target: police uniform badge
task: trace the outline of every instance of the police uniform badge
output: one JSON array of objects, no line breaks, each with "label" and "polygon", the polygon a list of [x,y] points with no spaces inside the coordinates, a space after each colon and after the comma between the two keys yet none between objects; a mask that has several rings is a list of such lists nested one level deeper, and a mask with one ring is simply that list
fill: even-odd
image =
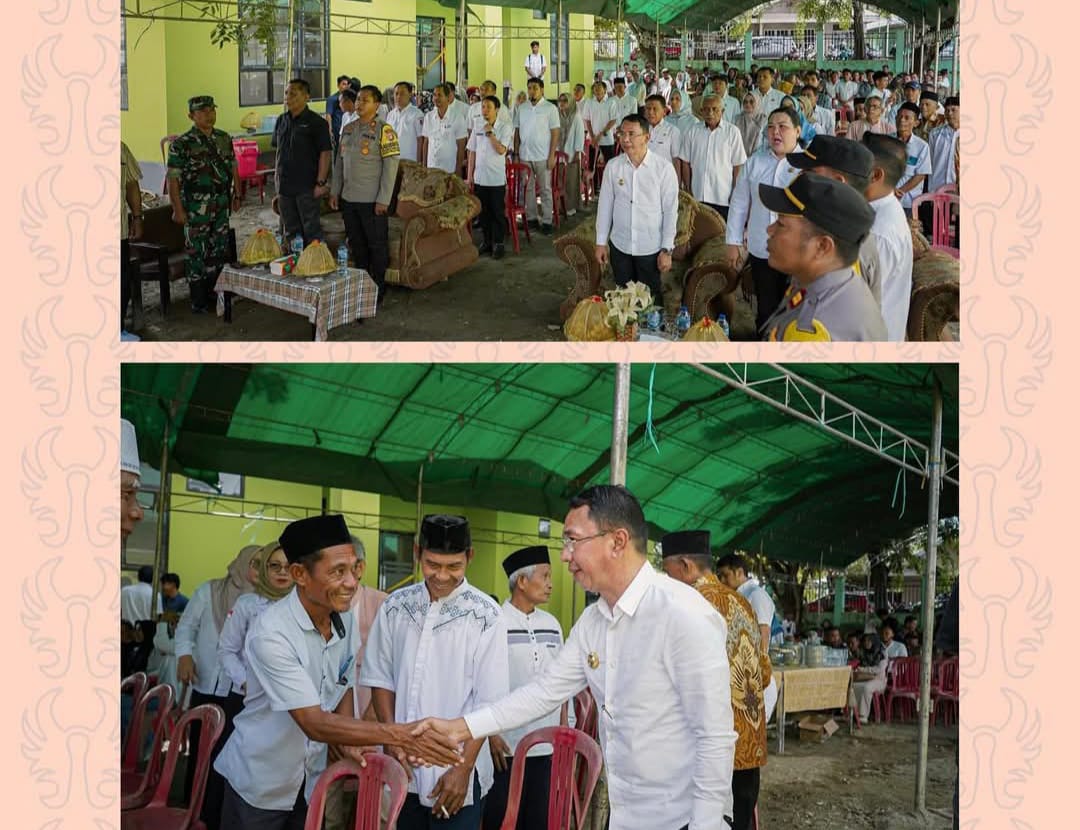
[{"label": "police uniform badge", "polygon": [[388,123],[382,126],[380,137],[380,152],[383,159],[391,156],[400,155],[400,147],[398,138],[393,128]]}]

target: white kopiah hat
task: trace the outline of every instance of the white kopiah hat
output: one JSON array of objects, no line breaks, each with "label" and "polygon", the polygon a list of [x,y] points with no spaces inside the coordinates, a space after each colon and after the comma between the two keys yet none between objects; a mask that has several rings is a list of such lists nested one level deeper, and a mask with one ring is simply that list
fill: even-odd
[{"label": "white kopiah hat", "polygon": [[130,472],[137,476],[141,474],[141,469],[135,429],[131,422],[121,419],[121,455],[120,468],[122,472]]}]

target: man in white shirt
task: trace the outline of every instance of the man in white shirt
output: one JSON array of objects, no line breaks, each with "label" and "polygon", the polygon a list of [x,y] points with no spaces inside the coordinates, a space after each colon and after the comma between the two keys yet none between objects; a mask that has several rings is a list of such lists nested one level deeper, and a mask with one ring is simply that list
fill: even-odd
[{"label": "man in white shirt", "polygon": [[717,96],[722,103],[722,117],[725,122],[734,124],[742,108],[740,101],[729,94],[729,84],[727,78],[722,75],[714,75],[710,81],[712,94]]},{"label": "man in white shirt", "polygon": [[619,121],[615,114],[615,108],[602,80],[596,80],[592,86],[593,97],[583,102],[581,113],[587,136],[591,144],[591,157],[588,161],[590,168],[597,170],[595,187],[601,188],[604,167],[597,168],[597,153],[601,154],[606,162],[611,160],[615,153],[614,130]]},{"label": "man in white shirt", "polygon": [[[563,644],[562,628],[556,618],[538,606],[549,601],[552,589],[550,555],[547,546],[532,546],[515,551],[501,563],[508,579],[510,596],[501,607],[506,622],[509,665],[509,691],[524,686],[541,675],[554,660]],[[484,830],[499,830],[506,810],[513,757],[519,741],[527,734],[540,728],[569,725],[568,708],[565,704],[525,725],[488,738],[495,771],[494,783],[485,802]],[[546,830],[550,785],[552,748],[549,744],[539,744],[527,751],[518,823],[525,830]]]},{"label": "man in white shirt", "polygon": [[669,159],[675,170],[677,175],[681,180],[681,168],[682,162],[679,157],[681,150],[681,130],[669,121],[665,120],[666,108],[665,101],[661,95],[657,94],[646,99],[644,115],[649,124],[648,151]]},{"label": "man in white shirt", "polygon": [[613,82],[614,92],[612,98],[614,114],[617,122],[621,122],[625,116],[637,113],[638,105],[636,98],[627,93],[626,88],[626,80],[622,77],[616,77]]},{"label": "man in white shirt", "polygon": [[420,149],[420,143],[424,130],[424,113],[417,107],[413,105],[412,99],[414,87],[407,81],[398,81],[394,86],[394,107],[386,116],[386,123],[393,127],[401,147],[401,158],[411,161],[420,161],[424,156]]},{"label": "man in white shirt", "polygon": [[[467,520],[462,516],[428,515],[422,520],[418,544],[414,549],[424,581],[393,592],[383,603],[373,624],[361,671],[362,681],[372,688],[372,698],[378,721],[389,724],[431,716],[454,718],[497,701],[508,693],[508,659],[506,625],[498,605],[486,594],[469,585],[464,573],[474,554]],[[466,741],[461,765],[413,770],[408,796],[397,823],[399,830],[426,830],[430,827],[479,828],[483,812],[483,801],[493,782],[493,763],[484,737]],[[407,766],[406,754],[396,751],[397,759]]]},{"label": "man in white shirt", "polygon": [[[137,576],[138,582],[132,585],[125,586],[120,590],[121,606],[121,619],[134,625],[140,621],[156,619],[156,615],[151,615],[151,606],[153,590],[153,565],[144,565],[139,568]],[[162,604],[160,593],[157,599],[157,611],[159,615],[162,611]],[[138,487],[136,483],[134,490],[137,494]],[[142,517],[142,513],[140,508],[139,521]]]},{"label": "man in white shirt", "polygon": [[846,68],[843,72],[843,80],[836,85],[835,97],[839,108],[847,111],[849,121],[854,119],[854,100],[857,95],[859,85],[857,81],[853,80],[851,71]]},{"label": "man in white shirt", "polygon": [[646,559],[648,529],[639,503],[623,486],[594,486],[572,499],[564,524],[562,558],[577,583],[600,598],[586,608],[554,662],[540,676],[508,697],[446,725],[453,736],[465,739],[498,733],[528,723],[588,686],[597,702],[599,735],[607,773],[611,830],[728,828],[732,820],[731,784],[736,736],[730,694],[730,671],[726,650],[727,628],[722,616],[694,589],[655,571]]},{"label": "man in white shirt", "polygon": [[931,155],[931,171],[929,183],[929,192],[935,192],[947,184],[951,184],[957,182],[956,160],[959,120],[959,96],[952,96],[945,99],[945,123],[931,130],[928,141]]},{"label": "man in white shirt", "polygon": [[773,69],[767,67],[761,67],[757,72],[755,79],[756,85],[752,90],[758,100],[759,110],[767,116],[781,105],[784,95],[781,91],[773,87],[774,77]]},{"label": "man in white shirt", "polygon": [[673,84],[669,69],[665,67],[661,72],[661,76],[658,83],[657,93],[663,98],[666,104],[669,97]]},{"label": "man in white shirt", "polygon": [[723,99],[715,95],[707,95],[702,104],[703,122],[683,132],[680,158],[685,162],[683,169],[684,187],[699,201],[718,211],[726,221],[730,197],[743,164],[748,160],[739,130],[731,124],[722,120]]},{"label": "man in white shirt", "polygon": [[604,77],[604,69],[598,69],[594,74],[594,83],[598,82],[604,85],[606,93],[610,95],[613,88],[612,81]]},{"label": "man in white shirt", "polygon": [[888,620],[882,624],[880,631],[880,636],[885,651],[885,655],[890,661],[892,660],[909,656],[906,645],[895,637],[895,632],[892,620]]},{"label": "man in white shirt", "polygon": [[873,73],[873,87],[867,96],[868,99],[875,97],[882,99],[883,111],[886,111],[890,104],[891,94],[887,88],[889,77],[888,73],[883,71],[878,71]]},{"label": "man in white shirt", "polygon": [[[497,87],[494,81],[486,80],[481,85],[480,90],[481,96],[479,100],[469,105],[469,120],[468,124],[469,136],[478,131],[483,132],[486,121],[483,111],[483,99],[487,97],[497,97]],[[505,123],[512,126],[512,118],[509,107],[504,108],[500,106],[496,114],[496,120],[500,123]]]},{"label": "man in white shirt", "polygon": [[545,58],[540,52],[540,43],[535,40],[530,43],[530,53],[526,56],[524,65],[526,70],[527,78],[527,82],[532,79],[543,79],[547,66]]},{"label": "man in white shirt", "polygon": [[236,718],[235,727],[213,767],[227,782],[220,825],[228,830],[299,830],[304,826],[308,800],[329,759],[359,754],[357,749],[382,744],[429,762],[452,763],[460,757],[449,741],[423,724],[377,724],[353,718],[354,660],[357,647],[350,605],[357,587],[354,571],[356,557],[345,521],[339,514],[302,519],[288,525],[280,538],[296,587],[284,598],[267,608],[248,633],[244,651],[250,668],[243,711]]},{"label": "man in white shirt", "polygon": [[[775,604],[767,592],[756,579],[749,575],[749,565],[745,558],[737,554],[730,554],[721,558],[717,563],[717,575],[721,582],[739,593],[751,603],[758,624],[760,635],[760,647],[767,656],[770,641],[772,624],[775,613]],[[777,701],[778,690],[774,676],[765,690],[765,722],[770,720]]]},{"label": "man in white shirt", "polygon": [[620,124],[620,138],[624,152],[610,161],[601,187],[597,211],[595,256],[602,268],[610,261],[615,283],[621,287],[632,281],[644,283],[651,289],[656,305],[662,305],[661,274],[671,270],[678,209],[678,180],[674,166],[658,154],[647,150],[651,138],[649,122],[640,115],[629,115]]},{"label": "man in white shirt", "polygon": [[920,114],[917,105],[907,102],[900,107],[897,117],[897,138],[907,146],[907,162],[904,176],[897,183],[896,194],[906,215],[910,217],[913,200],[924,192],[925,183],[932,170],[929,144],[913,133]]},{"label": "man in white shirt", "polygon": [[546,236],[552,232],[553,209],[551,171],[555,169],[556,155],[559,148],[560,122],[558,109],[544,98],[544,81],[534,77],[528,83],[527,91],[528,99],[525,104],[516,108],[513,116],[515,129],[514,144],[516,158],[529,166],[532,171],[532,188],[525,194],[527,219],[534,226],[537,222],[537,193],[540,201],[540,229]]},{"label": "man in white shirt", "polygon": [[453,93],[449,84],[436,85],[434,93],[435,108],[426,114],[424,120],[421,145],[425,167],[440,169],[452,174],[458,173],[464,164],[466,140],[468,131],[466,121],[450,109]]},{"label": "man in white shirt", "polygon": [[911,300],[913,257],[911,231],[900,202],[895,195],[897,183],[904,174],[907,162],[907,147],[895,137],[869,133],[862,140],[874,157],[874,169],[865,195],[875,215],[870,234],[876,238],[882,275],[881,306],[890,341],[903,341],[906,336],[907,321]]}]

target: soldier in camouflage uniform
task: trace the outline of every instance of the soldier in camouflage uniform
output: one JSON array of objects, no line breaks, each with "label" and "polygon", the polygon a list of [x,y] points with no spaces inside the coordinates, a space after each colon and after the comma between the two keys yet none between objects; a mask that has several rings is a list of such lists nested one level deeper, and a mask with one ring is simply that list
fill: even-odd
[{"label": "soldier in camouflage uniform", "polygon": [[189,286],[193,313],[205,313],[218,275],[228,256],[230,206],[238,209],[240,190],[236,163],[230,135],[216,128],[216,106],[211,96],[197,96],[189,99],[189,117],[193,123],[192,128],[172,142],[168,158],[168,186],[174,221],[185,227],[186,253],[185,271]]}]

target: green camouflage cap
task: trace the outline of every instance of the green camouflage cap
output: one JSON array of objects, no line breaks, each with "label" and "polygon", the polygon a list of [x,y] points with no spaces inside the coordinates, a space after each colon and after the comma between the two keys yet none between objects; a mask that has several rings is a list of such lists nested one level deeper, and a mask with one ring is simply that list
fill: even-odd
[{"label": "green camouflage cap", "polygon": [[193,112],[200,109],[209,108],[216,108],[216,105],[212,96],[206,95],[201,95],[190,98],[188,101],[189,112]]}]

